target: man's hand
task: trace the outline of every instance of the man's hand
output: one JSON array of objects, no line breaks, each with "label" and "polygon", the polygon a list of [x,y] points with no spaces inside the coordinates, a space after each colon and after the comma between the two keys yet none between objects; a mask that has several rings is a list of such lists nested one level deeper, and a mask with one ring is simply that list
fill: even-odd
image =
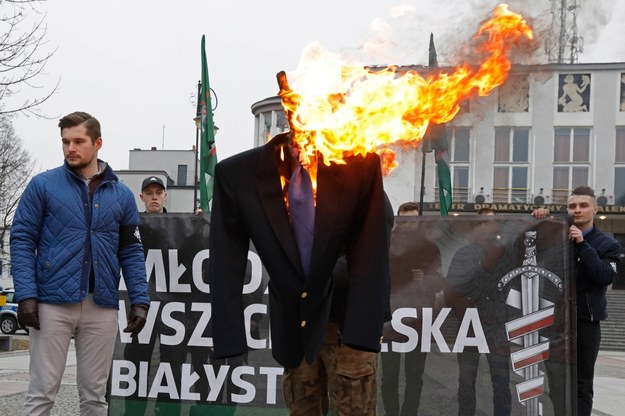
[{"label": "man's hand", "polygon": [[571,225],[569,229],[568,236],[569,240],[573,241],[578,244],[583,242],[584,240],[582,231],[577,227],[575,225]]},{"label": "man's hand", "polygon": [[535,210],[534,210],[531,215],[535,218],[538,219],[542,219],[547,217],[550,213],[549,209],[543,208],[539,208]]},{"label": "man's hand", "polygon": [[30,298],[25,300],[18,302],[18,308],[17,315],[19,323],[25,328],[30,327],[40,331],[40,324],[38,314],[38,300],[34,298]]},{"label": "man's hand", "polygon": [[122,331],[126,333],[131,333],[131,337],[135,338],[145,325],[147,314],[149,309],[148,305],[140,304],[132,305],[129,315],[127,327]]}]

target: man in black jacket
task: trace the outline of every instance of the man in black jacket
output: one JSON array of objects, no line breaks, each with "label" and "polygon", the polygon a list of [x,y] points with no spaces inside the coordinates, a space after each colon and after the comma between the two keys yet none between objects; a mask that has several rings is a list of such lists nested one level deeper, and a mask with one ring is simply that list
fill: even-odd
[{"label": "man in black jacket", "polygon": [[[601,337],[600,321],[607,319],[606,290],[617,273],[621,248],[618,241],[598,230],[593,221],[598,208],[593,189],[587,186],[579,186],[573,190],[567,204],[568,213],[574,220],[569,229],[569,239],[574,242],[575,276],[577,307],[577,378],[578,416],[590,416],[592,412],[594,368],[600,345]],[[549,213],[548,209],[541,208],[531,213],[536,218],[545,218]]]}]

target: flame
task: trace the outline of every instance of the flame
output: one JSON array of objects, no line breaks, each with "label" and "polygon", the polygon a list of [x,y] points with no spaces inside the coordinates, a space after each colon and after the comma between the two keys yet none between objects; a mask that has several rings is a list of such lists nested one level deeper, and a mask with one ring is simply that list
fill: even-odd
[{"label": "flame", "polygon": [[[483,96],[505,82],[511,67],[509,56],[511,48],[525,38],[529,40],[533,38],[532,29],[521,15],[509,11],[507,5],[501,4],[493,12],[493,16],[480,27],[474,38],[477,42],[476,51],[481,58],[479,65],[462,64],[451,73],[441,72],[424,77],[414,70],[402,72],[394,66],[375,71],[360,65],[346,65],[333,55],[323,52],[318,45],[312,44],[304,53],[307,58],[293,74],[299,85],[293,89],[289,87],[284,72],[278,75],[281,99],[296,145],[312,155],[315,151],[323,155],[323,164],[343,163],[346,156],[378,151],[386,145],[402,141],[416,144],[421,140],[430,122],[441,124],[451,120],[458,112],[460,102],[476,94]],[[397,165],[392,150],[384,148],[386,169],[392,169]]]}]

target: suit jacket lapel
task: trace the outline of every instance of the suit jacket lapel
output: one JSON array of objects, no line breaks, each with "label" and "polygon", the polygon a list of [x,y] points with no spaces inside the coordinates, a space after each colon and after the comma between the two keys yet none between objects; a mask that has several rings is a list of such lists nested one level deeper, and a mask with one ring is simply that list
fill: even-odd
[{"label": "suit jacket lapel", "polygon": [[261,203],[272,228],[288,258],[302,276],[303,274],[299,253],[293,230],[289,221],[276,162],[275,155],[276,147],[282,145],[286,145],[288,137],[284,134],[280,134],[263,146],[263,151],[258,168],[258,178],[257,189]]}]

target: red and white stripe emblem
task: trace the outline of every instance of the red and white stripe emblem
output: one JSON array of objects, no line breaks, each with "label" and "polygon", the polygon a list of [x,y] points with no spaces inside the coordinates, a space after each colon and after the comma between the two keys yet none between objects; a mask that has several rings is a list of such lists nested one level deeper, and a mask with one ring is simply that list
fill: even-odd
[{"label": "red and white stripe emblem", "polygon": [[554,307],[549,307],[523,316],[520,318],[506,323],[506,330],[508,338],[510,340],[523,336],[542,329],[552,325],[554,321]]}]

